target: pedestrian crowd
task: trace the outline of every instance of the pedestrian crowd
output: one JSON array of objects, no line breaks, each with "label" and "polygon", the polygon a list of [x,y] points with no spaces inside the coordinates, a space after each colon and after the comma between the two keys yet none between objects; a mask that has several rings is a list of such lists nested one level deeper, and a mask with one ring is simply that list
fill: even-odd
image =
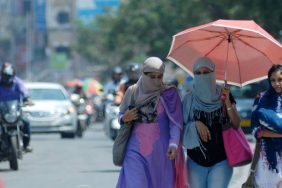
[{"label": "pedestrian crowd", "polygon": [[[234,142],[229,145],[233,138],[233,132],[241,136],[240,139],[236,138],[235,143],[247,141],[240,127],[240,117],[236,107],[236,100],[233,96],[227,84],[217,83],[215,75],[216,69],[215,63],[209,58],[205,57],[198,58],[194,63],[193,68],[194,79],[192,86],[182,98],[174,85],[163,83],[163,77],[165,70],[165,63],[159,57],[149,57],[144,61],[140,77],[127,88],[122,97],[120,105],[119,121],[122,127],[127,127],[126,139],[116,138],[114,146],[122,150],[119,154],[113,153],[113,158],[122,161],[117,164],[121,169],[116,187],[121,188],[187,188],[228,188],[233,172],[234,167],[254,163],[252,150],[247,142],[244,146],[237,146]],[[281,156],[282,146],[282,123],[281,119],[282,105],[282,65],[273,65],[268,72],[269,90],[259,93],[254,103],[251,121],[251,126],[259,148],[258,161],[255,165],[253,186],[257,188],[282,188],[282,160]],[[230,154],[231,150],[239,149],[242,154]]]}]

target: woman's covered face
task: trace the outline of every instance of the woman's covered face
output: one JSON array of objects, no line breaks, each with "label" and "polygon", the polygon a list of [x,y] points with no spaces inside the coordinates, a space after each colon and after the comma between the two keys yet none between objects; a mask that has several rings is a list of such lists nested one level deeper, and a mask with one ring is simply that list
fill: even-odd
[{"label": "woman's covered face", "polygon": [[202,67],[198,69],[193,73],[196,75],[207,74],[212,72],[213,71],[206,67]]},{"label": "woman's covered face", "polygon": [[271,85],[275,91],[277,93],[281,94],[282,92],[282,71],[278,70],[279,71],[276,71],[271,74],[270,81]]},{"label": "woman's covered face", "polygon": [[153,79],[157,79],[161,80],[163,78],[163,74],[162,73],[154,72],[148,72],[146,73],[145,74],[145,75],[153,80]]},{"label": "woman's covered face", "polygon": [[144,73],[144,75],[142,79],[143,79],[143,85],[145,89],[146,87],[146,90],[150,91],[154,91],[158,90],[162,87],[163,83],[163,75],[162,73],[154,72],[146,72],[148,73]]}]

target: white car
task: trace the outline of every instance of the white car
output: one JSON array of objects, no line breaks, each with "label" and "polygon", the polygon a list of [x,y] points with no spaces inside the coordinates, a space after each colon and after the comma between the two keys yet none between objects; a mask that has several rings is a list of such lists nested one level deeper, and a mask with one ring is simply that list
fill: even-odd
[{"label": "white car", "polygon": [[61,85],[56,83],[38,82],[31,82],[25,84],[28,90],[29,94],[32,100],[35,104],[32,106],[28,106],[23,108],[24,115],[30,123],[31,127],[31,132],[36,133],[60,133],[62,138],[74,138],[76,134],[77,128],[77,113],[73,104],[72,103],[68,94],[64,87]]}]

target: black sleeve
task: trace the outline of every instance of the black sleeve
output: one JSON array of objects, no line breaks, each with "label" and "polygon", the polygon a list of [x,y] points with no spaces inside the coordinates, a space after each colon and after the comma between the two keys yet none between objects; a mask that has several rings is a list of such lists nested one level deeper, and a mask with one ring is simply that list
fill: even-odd
[{"label": "black sleeve", "polygon": [[236,102],[231,92],[229,93],[229,97],[231,104],[236,104]]}]

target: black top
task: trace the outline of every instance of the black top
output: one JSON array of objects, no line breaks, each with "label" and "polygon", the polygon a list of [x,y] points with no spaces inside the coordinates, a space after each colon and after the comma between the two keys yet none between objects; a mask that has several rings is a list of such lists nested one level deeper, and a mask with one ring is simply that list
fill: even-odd
[{"label": "black top", "polygon": [[[202,166],[208,167],[212,166],[221,161],[226,160],[226,155],[223,142],[222,131],[222,127],[220,119],[221,117],[222,109],[219,109],[211,113],[213,114],[212,118],[212,124],[210,127],[208,124],[207,117],[207,113],[203,111],[199,113],[201,114],[200,115],[198,119],[195,115],[195,121],[197,120],[202,122],[207,126],[209,130],[211,135],[211,139],[207,142],[205,142],[199,137],[201,140],[202,144],[204,148],[199,147],[191,149],[187,149],[187,153],[188,155],[193,161]],[[231,103],[235,103],[235,101],[232,95],[230,96]]]}]

